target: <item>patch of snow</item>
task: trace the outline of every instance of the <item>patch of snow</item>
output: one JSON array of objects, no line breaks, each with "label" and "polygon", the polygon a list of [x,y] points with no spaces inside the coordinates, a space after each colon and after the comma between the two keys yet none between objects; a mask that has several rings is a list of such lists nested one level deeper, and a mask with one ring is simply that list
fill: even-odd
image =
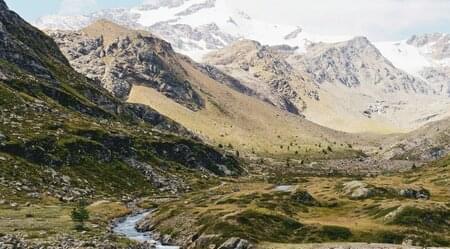
[{"label": "patch of snow", "polygon": [[374,44],[387,59],[392,62],[394,66],[405,71],[406,72],[415,76],[420,76],[419,72],[426,67],[431,67],[432,63],[424,55],[418,48],[408,44],[404,40],[399,42],[380,42]]}]

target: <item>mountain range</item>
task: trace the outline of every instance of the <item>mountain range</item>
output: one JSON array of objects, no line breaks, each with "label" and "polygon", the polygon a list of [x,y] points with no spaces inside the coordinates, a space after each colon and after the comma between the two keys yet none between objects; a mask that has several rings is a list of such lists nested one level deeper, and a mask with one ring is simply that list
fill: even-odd
[{"label": "mountain range", "polygon": [[300,27],[268,23],[228,6],[225,0],[153,0],[134,8],[106,10],[79,16],[46,16],[36,22],[37,28],[25,21],[0,0],[0,248],[109,249],[185,248],[198,249],[275,249],[297,248],[328,249],[341,247],[362,249],[389,248],[415,249],[419,246],[450,246],[449,166],[450,162],[450,71],[449,34],[418,35],[399,42],[373,42],[362,36],[336,37],[309,34]]},{"label": "mountain range", "polygon": [[[254,18],[240,9],[231,7],[223,0],[191,0],[187,1],[165,1],[142,5],[129,9],[106,10],[79,16],[47,16],[37,20],[35,24],[42,29],[59,30],[79,30],[97,20],[106,19],[133,29],[145,30],[171,43],[175,51],[189,56],[198,62],[216,67],[241,81],[243,85],[252,90],[261,98],[283,110],[303,115],[309,120],[327,127],[348,132],[369,132],[386,133],[411,131],[429,122],[440,120],[449,116],[449,66],[449,35],[440,33],[414,36],[404,41],[384,42],[373,42],[363,37],[336,37],[310,34],[301,27],[275,24]],[[256,79],[259,74],[254,70],[237,70],[236,66],[246,69],[247,65],[228,65],[223,61],[217,61],[221,52],[230,58],[233,48],[236,56],[241,56],[241,49],[246,49],[244,40],[255,41],[255,46],[248,53],[259,51],[258,56],[271,55],[273,62],[289,71],[275,77],[271,76],[269,86],[267,78]],[[417,107],[417,100],[424,104]],[[265,58],[255,57],[264,62]]]}]

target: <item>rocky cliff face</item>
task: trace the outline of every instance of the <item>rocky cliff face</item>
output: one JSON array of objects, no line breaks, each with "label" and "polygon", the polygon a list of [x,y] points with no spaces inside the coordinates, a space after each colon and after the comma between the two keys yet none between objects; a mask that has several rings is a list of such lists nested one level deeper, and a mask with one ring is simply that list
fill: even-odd
[{"label": "rocky cliff face", "polygon": [[425,82],[406,73],[394,67],[366,37],[358,37],[349,41],[335,44],[327,44],[321,43],[309,45],[305,55],[297,55],[290,58],[290,62],[294,65],[302,68],[319,84],[327,83],[342,84],[348,87],[358,87],[371,86],[380,88],[387,93],[397,92],[399,91],[409,93],[433,94],[432,90]]},{"label": "rocky cliff face", "polygon": [[[210,51],[222,48],[230,44],[238,39],[238,37],[224,32],[214,23],[210,23],[198,26],[199,27],[193,27],[187,24],[179,23],[181,24],[174,24],[169,21],[164,21],[152,25],[148,29],[174,44],[179,51]],[[189,55],[193,55],[192,53],[188,53]]]},{"label": "rocky cliff face", "polygon": [[421,69],[420,74],[423,78],[425,80],[430,83],[430,84],[435,90],[438,94],[450,97],[450,67],[426,67],[426,68]]},{"label": "rocky cliff face", "polygon": [[438,33],[432,33],[434,34],[415,35],[408,39],[407,44],[420,48],[427,48],[428,51],[425,53],[433,59],[436,60],[442,60],[450,58],[450,34]]},{"label": "rocky cliff face", "polygon": [[197,110],[203,107],[203,100],[186,79],[185,73],[179,64],[178,59],[170,44],[148,33],[132,31],[107,21],[99,21],[78,32],[62,32],[54,31],[49,33],[56,41],[75,69],[90,78],[101,82],[102,86],[116,96],[123,99],[127,98],[133,84],[144,85],[154,88],[175,101],[193,110]]},{"label": "rocky cliff face", "polygon": [[288,63],[272,48],[268,46],[264,46],[254,41],[240,41],[231,46],[217,52],[213,52],[205,57],[205,62],[215,66],[227,73],[237,78],[249,88],[256,92],[260,98],[282,109],[295,114],[299,114],[307,107],[303,98],[319,98],[316,87],[306,79]]}]

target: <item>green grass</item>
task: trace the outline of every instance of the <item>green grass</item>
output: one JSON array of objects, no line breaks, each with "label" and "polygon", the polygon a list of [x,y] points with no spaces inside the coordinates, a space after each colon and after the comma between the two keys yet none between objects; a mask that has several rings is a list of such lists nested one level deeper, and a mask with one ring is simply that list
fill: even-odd
[{"label": "green grass", "polygon": [[410,227],[416,227],[427,230],[434,231],[450,230],[450,209],[435,210],[423,209],[412,207],[405,207],[400,213],[395,216],[391,222],[393,224],[402,225]]}]

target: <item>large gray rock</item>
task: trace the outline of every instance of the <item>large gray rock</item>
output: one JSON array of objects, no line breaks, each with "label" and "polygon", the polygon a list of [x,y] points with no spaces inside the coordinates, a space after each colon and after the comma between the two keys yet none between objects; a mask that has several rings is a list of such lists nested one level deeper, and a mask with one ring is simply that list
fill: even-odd
[{"label": "large gray rock", "polygon": [[369,187],[368,184],[360,181],[350,181],[352,182],[347,182],[343,184],[343,190],[344,194],[353,199],[362,199],[367,198],[371,196],[373,192],[372,191]]}]

